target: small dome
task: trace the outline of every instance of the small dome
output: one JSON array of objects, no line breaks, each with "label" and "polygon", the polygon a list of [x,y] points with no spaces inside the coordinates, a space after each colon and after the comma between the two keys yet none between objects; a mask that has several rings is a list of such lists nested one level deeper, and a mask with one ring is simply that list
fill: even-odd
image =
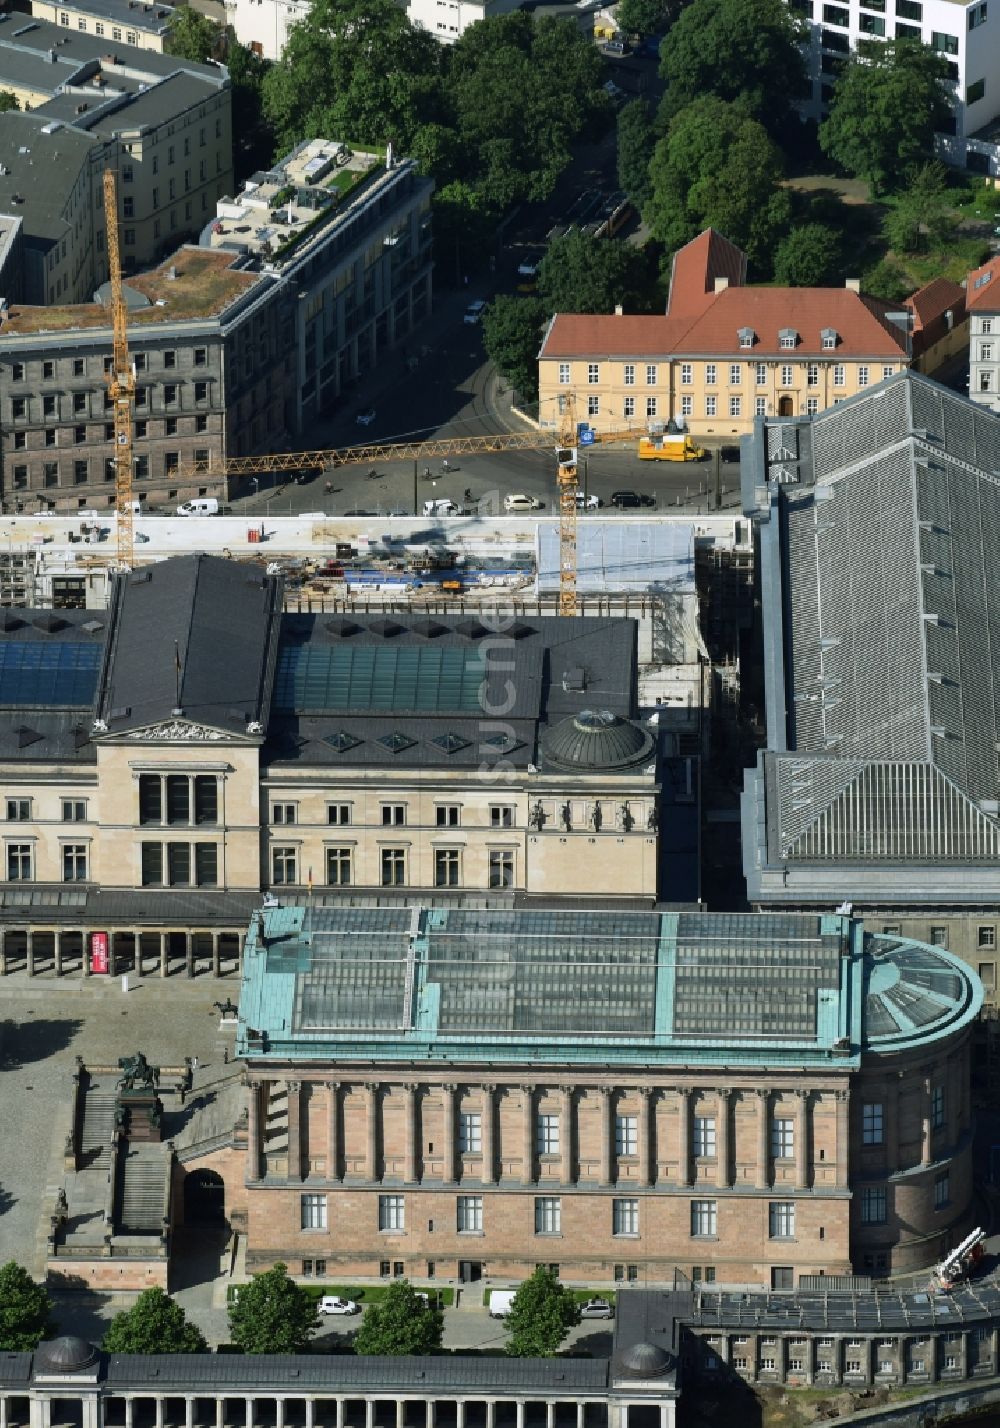
[{"label": "small dome", "polygon": [[642,1380],[662,1376],[674,1367],[674,1356],[663,1348],[648,1341],[640,1341],[631,1345],[618,1356],[617,1368],[620,1375]]},{"label": "small dome", "polygon": [[545,761],[556,768],[576,771],[625,769],[647,761],[653,752],[654,738],[640,726],[608,711],[584,710],[574,716],[564,719],[543,733],[541,745]]},{"label": "small dome", "polygon": [[80,1337],[68,1335],[42,1342],[35,1351],[33,1361],[34,1373],[63,1374],[78,1372],[90,1366],[97,1360],[98,1352],[94,1346]]}]

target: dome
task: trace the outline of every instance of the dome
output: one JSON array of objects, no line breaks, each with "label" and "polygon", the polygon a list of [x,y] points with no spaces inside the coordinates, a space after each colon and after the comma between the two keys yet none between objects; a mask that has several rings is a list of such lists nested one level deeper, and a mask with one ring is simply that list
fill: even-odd
[{"label": "dome", "polygon": [[42,1342],[35,1351],[33,1361],[34,1373],[63,1374],[78,1372],[90,1366],[97,1360],[98,1352],[94,1346],[80,1337],[68,1335]]},{"label": "dome", "polygon": [[557,768],[580,772],[625,769],[647,761],[653,752],[654,741],[652,736],[640,726],[608,711],[583,710],[576,715],[564,719],[545,731],[541,737],[541,747],[546,763]]},{"label": "dome", "polygon": [[884,934],[868,934],[865,939],[863,1044],[866,1050],[891,1052],[910,1045],[930,1042],[955,1031],[975,1017],[982,1002],[982,988],[971,969],[946,949]]},{"label": "dome", "polygon": [[667,1350],[648,1341],[640,1341],[631,1345],[618,1356],[616,1368],[620,1376],[643,1380],[662,1376],[674,1367],[674,1356]]}]

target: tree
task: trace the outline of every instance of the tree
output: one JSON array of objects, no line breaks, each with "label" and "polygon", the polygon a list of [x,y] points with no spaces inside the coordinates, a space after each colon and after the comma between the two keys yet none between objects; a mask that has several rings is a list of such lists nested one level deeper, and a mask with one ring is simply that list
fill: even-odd
[{"label": "tree", "polygon": [[20,109],[19,103],[15,94],[8,90],[0,90],[0,113]]},{"label": "tree", "polygon": [[862,289],[865,293],[889,302],[900,302],[914,290],[914,284],[908,280],[906,273],[899,264],[884,258],[863,273],[861,281]]},{"label": "tree", "polygon": [[522,399],[531,402],[537,400],[538,390],[537,358],[547,314],[546,306],[539,298],[498,295],[485,311],[482,320],[484,347],[487,355],[507,382],[519,393]]},{"label": "tree", "polygon": [[381,1301],[374,1303],[367,1309],[354,1341],[355,1353],[370,1355],[420,1355],[432,1353],[440,1348],[443,1330],[443,1315],[440,1309],[432,1307],[404,1278],[388,1285]]},{"label": "tree", "polygon": [[224,33],[221,27],[188,4],[176,9],[166,44],[167,53],[190,61],[205,62],[214,57],[223,43]]},{"label": "tree", "polygon": [[671,0],[620,0],[616,12],[616,21],[620,31],[628,35],[638,34],[643,36],[661,34],[668,28],[680,7]]},{"label": "tree", "polygon": [[197,1327],[189,1323],[182,1308],[159,1287],[153,1287],[141,1293],[132,1307],[117,1314],[106,1331],[102,1347],[108,1353],[139,1354],[167,1353],[172,1354],[208,1352],[207,1343]]},{"label": "tree", "polygon": [[259,168],[269,166],[274,152],[274,135],[264,116],[263,105],[263,87],[268,63],[236,39],[234,33],[228,30],[225,61],[230,75],[232,91],[232,122],[234,138],[234,164],[238,180],[248,176]]},{"label": "tree", "polygon": [[847,60],[835,84],[829,116],[819,127],[819,141],[823,150],[850,174],[866,179],[873,197],[905,179],[906,172],[933,152],[935,133],[946,125],[951,115],[947,96],[948,62],[943,56],[913,38],[863,43]]},{"label": "tree", "polygon": [[517,1290],[505,1323],[507,1338],[506,1351],[508,1355],[520,1357],[549,1357],[555,1354],[564,1340],[569,1329],[581,1321],[579,1307],[570,1291],[562,1287],[549,1269],[541,1266]]},{"label": "tree", "polygon": [[841,252],[840,235],[833,229],[821,223],[811,222],[793,228],[779,244],[775,254],[774,275],[778,283],[791,286],[818,287],[829,281],[838,266]]},{"label": "tree", "polygon": [[284,1263],[276,1262],[269,1271],[254,1276],[248,1284],[240,1286],[238,1296],[230,1305],[228,1313],[232,1341],[245,1354],[299,1353],[304,1351],[316,1327],[315,1306],[307,1294],[289,1278]]},{"label": "tree", "polygon": [[51,1302],[45,1289],[36,1283],[21,1266],[12,1260],[0,1267],[0,1351],[31,1351],[54,1330],[51,1317]]},{"label": "tree", "polygon": [[769,272],[774,251],[791,219],[791,199],[780,183],[783,171],[781,154],[758,122],[749,117],[741,104],[731,104],[709,95],[689,105],[673,119],[665,137],[657,143],[650,166],[651,196],[643,213],[654,237],[672,252],[710,225],[742,249],[759,272]]},{"label": "tree", "polygon": [[655,133],[652,113],[646,101],[640,98],[627,103],[619,112],[617,122],[617,177],[620,186],[641,212],[651,193],[649,166],[655,144]]},{"label": "tree", "polygon": [[726,101],[742,100],[746,112],[760,121],[779,142],[792,114],[792,103],[807,94],[806,72],[801,49],[803,38],[801,26],[783,0],[692,0],[670,29],[661,48],[660,72],[667,84],[662,113],[667,120],[700,96],[713,94]]},{"label": "tree", "polygon": [[947,193],[947,181],[943,165],[936,161],[924,165],[915,172],[907,189],[887,212],[883,224],[883,232],[894,251],[908,253],[927,252],[947,242],[957,222]]},{"label": "tree", "polygon": [[538,279],[539,292],[549,312],[608,313],[618,304],[633,310],[644,305],[645,275],[644,258],[639,250],[619,240],[593,237],[574,230],[550,243],[539,266]]}]

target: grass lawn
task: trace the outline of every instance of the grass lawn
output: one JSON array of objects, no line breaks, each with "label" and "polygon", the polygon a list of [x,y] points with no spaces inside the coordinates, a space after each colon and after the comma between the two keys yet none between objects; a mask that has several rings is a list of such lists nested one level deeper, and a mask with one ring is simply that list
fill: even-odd
[{"label": "grass lawn", "polygon": [[[587,1288],[583,1289],[571,1289],[570,1293],[577,1302],[582,1304],[593,1298],[601,1298],[606,1299],[614,1306],[616,1297],[615,1292],[602,1289]],[[489,1304],[490,1294],[495,1291],[491,1289],[483,1290],[482,1303],[486,1308]]]},{"label": "grass lawn", "polygon": [[[299,1286],[308,1297],[317,1302],[324,1294],[354,1300],[363,1306],[381,1301],[385,1296],[389,1284],[364,1286],[335,1284],[300,1284]],[[454,1290],[449,1287],[436,1288],[418,1287],[418,1292],[430,1294],[432,1303],[437,1307],[450,1307],[454,1302]],[[232,1302],[235,1296],[234,1292],[241,1286],[230,1285],[227,1289],[227,1301]]]}]

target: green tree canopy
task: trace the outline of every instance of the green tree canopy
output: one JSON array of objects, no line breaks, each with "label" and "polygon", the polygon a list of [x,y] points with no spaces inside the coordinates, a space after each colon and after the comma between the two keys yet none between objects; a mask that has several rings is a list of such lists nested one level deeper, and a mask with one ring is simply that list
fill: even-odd
[{"label": "green tree canopy", "polygon": [[191,6],[187,4],[176,8],[166,44],[167,53],[190,61],[205,62],[214,57],[224,43],[224,33],[221,27]]},{"label": "green tree canopy", "polygon": [[538,369],[537,358],[547,314],[547,307],[539,298],[498,295],[484,312],[482,322],[484,346],[487,355],[507,382],[518,392],[523,400],[535,402],[538,394]]},{"label": "green tree canopy", "polygon": [[231,1338],[242,1352],[251,1354],[298,1353],[304,1351],[316,1327],[316,1313],[314,1303],[306,1293],[288,1277],[286,1266],[278,1261],[269,1271],[254,1276],[248,1284],[240,1286],[238,1298],[230,1303],[228,1312]]},{"label": "green tree canopy", "polygon": [[36,1283],[22,1267],[12,1260],[0,1267],[0,1351],[31,1351],[54,1330],[51,1317],[51,1302],[45,1288]]},{"label": "green tree canopy", "polygon": [[159,1287],[153,1287],[141,1293],[131,1308],[119,1312],[111,1322],[105,1334],[102,1347],[109,1353],[145,1354],[163,1353],[174,1354],[207,1352],[208,1346],[201,1332],[187,1321],[184,1310]]},{"label": "green tree canopy", "polygon": [[627,35],[645,35],[663,34],[676,17],[681,8],[679,0],[620,0],[615,14],[618,26],[621,32]]},{"label": "green tree canopy", "polygon": [[714,96],[707,96],[689,105],[672,120],[666,136],[657,143],[650,166],[651,195],[643,214],[655,238],[672,252],[710,225],[742,249],[760,274],[770,271],[772,256],[791,219],[791,200],[780,184],[783,170],[781,154],[758,122],[749,117],[741,104],[730,104]]},{"label": "green tree canopy", "polygon": [[555,1276],[545,1267],[539,1266],[530,1278],[522,1282],[514,1297],[510,1312],[505,1321],[507,1336],[506,1351],[508,1355],[520,1357],[550,1357],[557,1352],[571,1327],[580,1322],[579,1306],[571,1292],[561,1286]]},{"label": "green tree canopy", "polygon": [[274,138],[263,112],[263,83],[269,64],[246,46],[237,41],[231,29],[227,34],[226,64],[229,71],[232,89],[232,117],[234,161],[237,180],[247,177],[257,169],[268,166],[273,158]]},{"label": "green tree canopy", "polygon": [[644,305],[645,289],[645,263],[640,250],[619,240],[593,237],[575,230],[550,242],[539,266],[538,291],[549,312],[596,313],[611,312],[618,303],[632,310]]},{"label": "green tree canopy", "polygon": [[884,259],[865,271],[862,276],[861,283],[863,292],[890,302],[900,302],[914,290],[914,284],[909,280],[905,271],[898,263],[888,259]]},{"label": "green tree canopy", "polygon": [[924,165],[913,173],[908,186],[887,212],[883,224],[883,232],[894,251],[913,254],[926,252],[945,244],[955,228],[957,220],[948,194],[947,179],[943,165],[935,161]]},{"label": "green tree canopy", "polygon": [[20,106],[15,94],[11,91],[7,90],[0,90],[0,112],[5,112],[13,110],[18,110]]},{"label": "green tree canopy", "polygon": [[355,1352],[359,1354],[380,1355],[418,1355],[429,1354],[440,1348],[443,1329],[443,1315],[440,1309],[432,1307],[404,1278],[388,1285],[382,1298],[367,1309],[354,1341]]},{"label": "green tree canopy", "polygon": [[662,112],[666,121],[695,99],[712,94],[724,100],[742,99],[746,111],[766,126],[774,137],[781,139],[784,127],[792,118],[792,103],[807,93],[806,73],[801,50],[801,26],[783,0],[692,0],[669,31],[661,48],[660,71],[667,83]]},{"label": "green tree canopy", "polygon": [[656,140],[652,112],[645,100],[638,98],[626,104],[619,112],[617,122],[617,182],[641,212],[651,195],[649,168]]},{"label": "green tree canopy", "polygon": [[946,58],[914,39],[862,42],[846,62],[836,82],[828,118],[819,127],[819,141],[823,150],[849,173],[867,180],[873,196],[905,180],[906,172],[933,152],[935,133],[947,123],[950,113],[946,87],[948,72]]},{"label": "green tree canopy", "polygon": [[778,283],[792,286],[821,287],[832,279],[839,263],[841,251],[840,234],[834,229],[816,221],[795,226],[779,244],[775,253],[774,276]]}]

